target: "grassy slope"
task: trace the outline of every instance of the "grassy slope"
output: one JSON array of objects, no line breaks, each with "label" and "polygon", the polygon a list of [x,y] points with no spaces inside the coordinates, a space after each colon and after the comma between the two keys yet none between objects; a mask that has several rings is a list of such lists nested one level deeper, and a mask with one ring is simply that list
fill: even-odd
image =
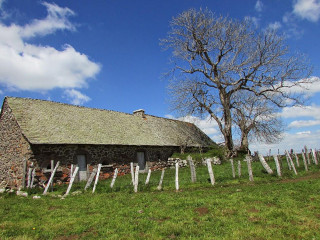
[{"label": "grassy slope", "polygon": [[[285,175],[282,179],[268,175],[264,172],[260,163],[254,163],[255,182],[251,183],[247,180],[246,165],[242,165],[243,174],[241,178],[232,179],[230,165],[214,166],[217,184],[213,187],[209,184],[207,171],[205,167],[197,168],[198,183],[190,184],[190,173],[188,168],[180,170],[180,192],[174,192],[174,169],[166,170],[164,185],[164,191],[155,191],[161,173],[152,173],[150,187],[143,186],[146,175],[140,174],[140,193],[133,193],[130,183],[130,176],[118,177],[113,192],[109,187],[110,181],[100,182],[96,194],[86,193],[75,196],[70,196],[63,200],[52,196],[65,191],[66,187],[59,188],[50,196],[39,199],[24,198],[5,194],[0,196],[0,239],[134,239],[285,239],[320,239],[320,172],[318,166],[312,166],[311,172],[305,173],[302,167],[298,168],[299,173],[298,178],[288,171],[284,162]],[[81,184],[72,189],[82,188]]]}]

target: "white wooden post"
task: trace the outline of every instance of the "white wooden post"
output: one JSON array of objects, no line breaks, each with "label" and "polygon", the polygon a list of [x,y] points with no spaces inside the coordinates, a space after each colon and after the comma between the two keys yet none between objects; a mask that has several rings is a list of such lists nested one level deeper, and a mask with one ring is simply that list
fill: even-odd
[{"label": "white wooden post", "polygon": [[312,153],[314,161],[315,164],[318,165],[318,162],[315,149],[312,149]]},{"label": "white wooden post", "polygon": [[161,176],[158,187],[156,188],[159,190],[163,189],[162,188],[162,185],[165,171],[164,167],[162,170]]},{"label": "white wooden post", "polygon": [[146,180],[145,185],[149,184],[151,173],[151,169],[149,168]]},{"label": "white wooden post", "polygon": [[133,162],[131,162],[130,165],[131,171],[132,183],[134,186],[135,178],[134,173],[134,169]]},{"label": "white wooden post", "polygon": [[135,174],[134,185],[134,192],[137,192],[138,191],[138,187],[139,173],[139,166],[136,166]]},{"label": "white wooden post", "polygon": [[209,158],[207,159],[206,160],[207,166],[210,179],[211,184],[214,185],[215,183],[215,179],[211,163],[211,159]]},{"label": "white wooden post", "polygon": [[58,161],[54,169],[51,174],[50,178],[46,187],[43,193],[43,195],[46,195],[49,187],[53,181],[54,176],[57,169],[60,163],[59,161]]},{"label": "white wooden post", "polygon": [[297,167],[300,167],[299,158],[295,151],[294,150],[294,154],[296,161]]},{"label": "white wooden post", "polygon": [[78,165],[75,169],[75,170],[72,175],[66,192],[64,195],[65,198],[68,194],[69,196],[70,191],[74,181],[79,169]]},{"label": "white wooden post", "polygon": [[262,165],[268,173],[269,174],[273,174],[273,172],[269,165],[267,163],[264,158],[261,154],[258,154],[259,158],[260,161]]},{"label": "white wooden post", "polygon": [[238,173],[239,179],[241,176],[241,162],[242,161],[238,160]]},{"label": "white wooden post", "polygon": [[114,173],[112,181],[110,187],[113,188],[115,181],[117,177],[118,172],[118,168],[116,168]]},{"label": "white wooden post", "polygon": [[234,162],[232,158],[230,160],[232,171],[232,175],[234,179],[236,177],[235,174]]},{"label": "white wooden post", "polygon": [[189,162],[191,174],[191,182],[194,183],[196,182],[196,175],[195,166],[191,156],[189,155],[187,158],[187,159]]},{"label": "white wooden post", "polygon": [[308,166],[306,158],[304,153],[302,149],[301,156],[302,154],[302,156],[305,169],[305,171],[308,171]]},{"label": "white wooden post", "polygon": [[285,155],[288,167],[291,172],[292,169],[291,164],[288,157],[286,153],[285,154]]},{"label": "white wooden post", "polygon": [[[53,172],[54,168],[54,160],[51,160],[51,174]],[[53,191],[53,181],[51,184],[51,191]]]},{"label": "white wooden post", "polygon": [[290,155],[288,151],[285,151],[287,156],[288,156],[289,161],[293,170],[295,174],[296,176],[297,174],[297,172],[294,164]]},{"label": "white wooden post", "polygon": [[73,170],[74,166],[75,165],[71,164],[70,173],[69,178],[70,176],[70,180],[73,174]]},{"label": "white wooden post", "polygon": [[309,166],[311,163],[309,153],[309,151],[307,147],[305,145],[305,152],[308,164]]},{"label": "white wooden post", "polygon": [[86,189],[89,188],[96,174],[98,169],[96,168],[94,168],[89,178],[88,179],[88,180],[84,189],[84,190],[88,190]]},{"label": "white wooden post", "polygon": [[26,186],[26,173],[27,163],[26,159],[23,159],[23,171],[22,175],[23,173],[22,178],[22,188],[25,188]]},{"label": "white wooden post", "polygon": [[179,165],[178,161],[175,165],[176,172],[175,173],[175,183],[176,191],[180,190],[179,189],[179,176],[178,178],[179,172]]},{"label": "white wooden post", "polygon": [[92,192],[93,194],[95,192],[96,186],[98,182],[101,169],[102,165],[103,164],[98,164],[98,167],[95,180],[94,186]]},{"label": "white wooden post", "polygon": [[246,156],[247,165],[248,169],[249,179],[250,181],[254,181],[252,169],[251,162],[251,156],[247,155]]},{"label": "white wooden post", "polygon": [[34,179],[35,177],[35,173],[36,169],[34,168],[32,172],[32,176],[30,188],[33,188]]},{"label": "white wooden post", "polygon": [[276,165],[277,174],[280,178],[282,176],[281,169],[278,157],[277,155],[273,155],[274,160]]},{"label": "white wooden post", "polygon": [[27,188],[30,188],[31,182],[31,177],[33,169],[32,167],[29,167],[28,172],[28,177]]}]

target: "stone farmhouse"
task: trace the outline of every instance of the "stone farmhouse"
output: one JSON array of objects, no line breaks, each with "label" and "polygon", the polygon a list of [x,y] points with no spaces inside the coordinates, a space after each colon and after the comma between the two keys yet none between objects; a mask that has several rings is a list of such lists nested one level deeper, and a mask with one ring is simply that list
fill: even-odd
[{"label": "stone farmhouse", "polygon": [[166,161],[176,151],[180,151],[180,146],[195,147],[206,147],[214,143],[211,139],[193,124],[181,121],[152,116],[145,114],[144,110],[138,110],[130,114],[113,111],[83,107],[49,101],[24,98],[6,97],[3,103],[0,118],[0,183],[12,187],[19,187],[24,186],[26,178],[24,174],[28,172],[28,168],[32,166],[36,168],[36,176],[38,183],[46,181],[50,175],[51,162],[61,161],[58,171],[58,181],[64,182],[69,180],[69,175],[71,164],[79,166],[78,180],[85,180],[94,166],[100,163],[106,168],[100,177],[108,177],[117,166],[122,174],[130,172],[130,162],[138,164],[141,170],[155,167],[157,163]]}]

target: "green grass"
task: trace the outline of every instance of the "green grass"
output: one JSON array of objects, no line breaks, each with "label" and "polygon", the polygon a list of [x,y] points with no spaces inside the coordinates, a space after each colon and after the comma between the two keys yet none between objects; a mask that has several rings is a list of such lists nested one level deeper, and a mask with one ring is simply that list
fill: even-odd
[{"label": "green grass", "polygon": [[[213,166],[216,179],[216,186],[211,186],[208,180],[208,175],[206,167],[197,167],[197,183],[190,184],[190,168],[179,169],[180,191],[175,192],[174,175],[174,169],[166,169],[162,192],[156,190],[160,176],[160,172],[153,172],[151,178],[149,187],[144,185],[146,174],[139,174],[139,193],[134,193],[130,182],[131,176],[118,177],[113,190],[109,188],[111,180],[99,181],[95,195],[89,191],[75,196],[71,195],[62,200],[54,196],[65,193],[67,186],[55,187],[54,192],[40,199],[25,198],[10,194],[0,194],[0,239],[247,239],[320,239],[320,167],[314,165],[310,167],[310,171],[306,173],[303,166],[298,169],[298,177],[289,171],[285,161],[283,161],[284,176],[279,179],[276,174],[270,175],[266,174],[259,162],[253,162],[254,182],[249,182],[245,162],[242,163],[242,177],[233,179],[230,164],[226,163],[220,166]],[[85,187],[82,182],[73,186],[72,191],[81,190]],[[270,166],[275,170],[274,164],[270,161]],[[32,190],[35,195],[38,190]]]}]

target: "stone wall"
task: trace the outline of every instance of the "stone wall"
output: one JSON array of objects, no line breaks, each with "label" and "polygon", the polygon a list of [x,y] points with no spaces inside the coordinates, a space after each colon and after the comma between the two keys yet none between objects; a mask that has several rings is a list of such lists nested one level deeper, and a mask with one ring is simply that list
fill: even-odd
[{"label": "stone wall", "polygon": [[27,162],[31,155],[30,145],[23,135],[17,122],[11,110],[6,101],[5,100],[2,110],[0,120],[0,180],[0,184],[6,186],[18,188],[22,185],[23,165],[24,158]]},{"label": "stone wall", "polygon": [[146,169],[156,170],[161,169],[166,166],[167,159],[176,151],[178,150],[178,147],[161,147],[139,146],[121,146],[99,145],[65,145],[47,144],[43,145],[32,145],[33,157],[29,160],[34,163],[34,167],[36,167],[36,183],[42,185],[47,181],[50,176],[50,172],[44,171],[51,168],[51,159],[55,162],[60,161],[60,166],[56,174],[55,182],[61,183],[70,181],[69,180],[71,164],[77,165],[77,155],[86,155],[87,164],[89,165],[88,176],[93,169],[93,168],[100,163],[106,167],[101,168],[100,179],[105,179],[113,176],[113,174],[116,167],[119,171],[119,175],[122,175],[130,173],[130,162],[137,164],[136,156],[137,152],[144,152],[146,161]]}]

